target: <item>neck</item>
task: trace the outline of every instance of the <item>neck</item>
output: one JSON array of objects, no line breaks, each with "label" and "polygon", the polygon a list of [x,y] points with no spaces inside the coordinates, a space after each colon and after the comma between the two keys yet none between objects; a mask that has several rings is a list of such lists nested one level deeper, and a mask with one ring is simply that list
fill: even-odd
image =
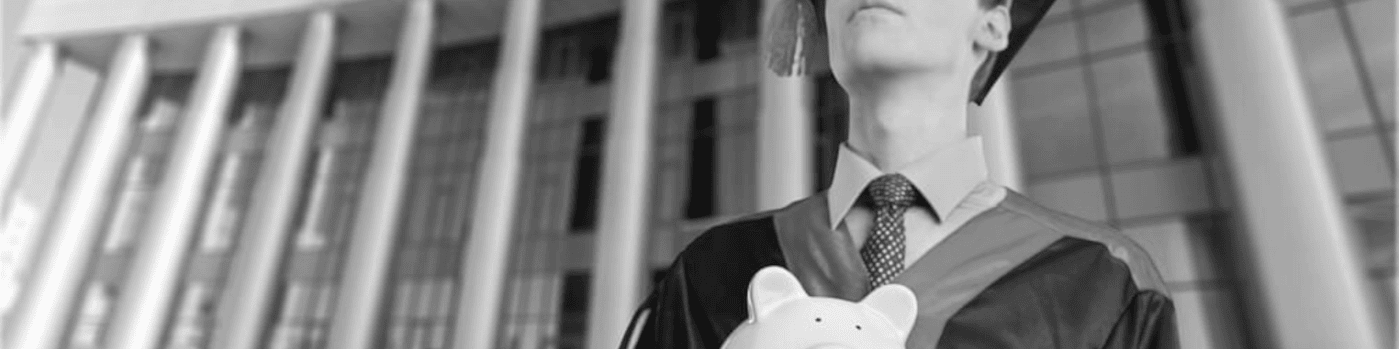
[{"label": "neck", "polygon": [[966,124],[969,95],[968,89],[961,85],[947,83],[956,80],[942,77],[911,79],[888,79],[886,75],[878,84],[851,84],[857,88],[849,88],[849,136],[847,143],[853,150],[869,160],[882,171],[891,172],[911,163],[932,149],[967,138]]}]

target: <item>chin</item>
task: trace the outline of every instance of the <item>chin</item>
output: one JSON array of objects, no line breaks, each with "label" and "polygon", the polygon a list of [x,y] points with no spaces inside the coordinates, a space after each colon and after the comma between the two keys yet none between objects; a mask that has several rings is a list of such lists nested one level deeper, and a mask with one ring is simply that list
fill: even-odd
[{"label": "chin", "polygon": [[832,61],[832,65],[839,65],[844,67],[838,68],[852,72],[871,73],[894,73],[902,71],[922,71],[933,70],[945,65],[939,63],[946,62],[951,59],[949,50],[926,50],[918,44],[907,42],[886,36],[867,35],[867,38],[852,38],[843,48],[840,53],[841,57]]}]

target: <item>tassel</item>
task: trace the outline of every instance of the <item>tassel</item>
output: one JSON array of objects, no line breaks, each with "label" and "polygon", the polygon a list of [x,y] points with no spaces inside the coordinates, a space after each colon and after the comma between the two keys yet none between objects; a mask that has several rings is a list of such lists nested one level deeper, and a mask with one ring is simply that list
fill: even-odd
[{"label": "tassel", "polygon": [[765,60],[769,68],[779,76],[798,76],[807,75],[818,67],[826,64],[825,49],[826,43],[824,29],[813,4],[808,0],[781,0],[769,15],[767,32],[764,36]]}]

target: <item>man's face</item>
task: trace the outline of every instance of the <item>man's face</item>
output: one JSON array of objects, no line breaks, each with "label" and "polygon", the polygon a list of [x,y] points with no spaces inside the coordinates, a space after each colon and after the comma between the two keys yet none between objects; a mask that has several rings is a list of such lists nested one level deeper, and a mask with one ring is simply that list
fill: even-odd
[{"label": "man's face", "polygon": [[963,70],[974,71],[980,63],[974,47],[978,26],[985,23],[983,17],[988,10],[982,8],[978,0],[826,0],[825,14],[833,73],[844,82],[854,74],[871,73],[875,75],[896,74],[902,72],[934,72],[951,74]]}]

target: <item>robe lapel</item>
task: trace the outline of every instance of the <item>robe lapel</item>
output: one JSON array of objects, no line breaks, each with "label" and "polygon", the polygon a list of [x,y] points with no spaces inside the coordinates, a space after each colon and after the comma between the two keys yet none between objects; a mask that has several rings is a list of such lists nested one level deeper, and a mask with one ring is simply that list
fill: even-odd
[{"label": "robe lapel", "polygon": [[777,212],[774,216],[775,230],[788,268],[798,279],[809,294],[813,296],[838,298],[857,302],[868,293],[867,273],[850,237],[846,234],[840,234],[830,229],[825,193],[822,192],[797,202]]},{"label": "robe lapel", "polygon": [[[893,282],[907,286],[915,292],[919,306],[919,315],[907,343],[909,349],[934,348],[941,337],[946,323],[959,310],[999,278],[1062,237],[1062,233],[1050,230],[1030,216],[1008,207],[1023,204],[1028,199],[1008,190],[1003,202],[973,218],[902,272]],[[867,284],[868,274],[848,234],[840,234],[829,228],[824,193],[818,193],[774,213],[774,224],[779,243],[788,268],[812,296],[830,297],[859,302],[869,291]]]},{"label": "robe lapel", "polygon": [[916,293],[919,306],[919,315],[907,343],[910,349],[933,348],[938,344],[946,324],[959,310],[997,280],[1063,236],[1047,229],[1033,218],[1006,208],[1007,201],[1024,199],[1008,190],[1005,201],[975,217],[931,250],[897,277],[894,282],[908,286]]}]

